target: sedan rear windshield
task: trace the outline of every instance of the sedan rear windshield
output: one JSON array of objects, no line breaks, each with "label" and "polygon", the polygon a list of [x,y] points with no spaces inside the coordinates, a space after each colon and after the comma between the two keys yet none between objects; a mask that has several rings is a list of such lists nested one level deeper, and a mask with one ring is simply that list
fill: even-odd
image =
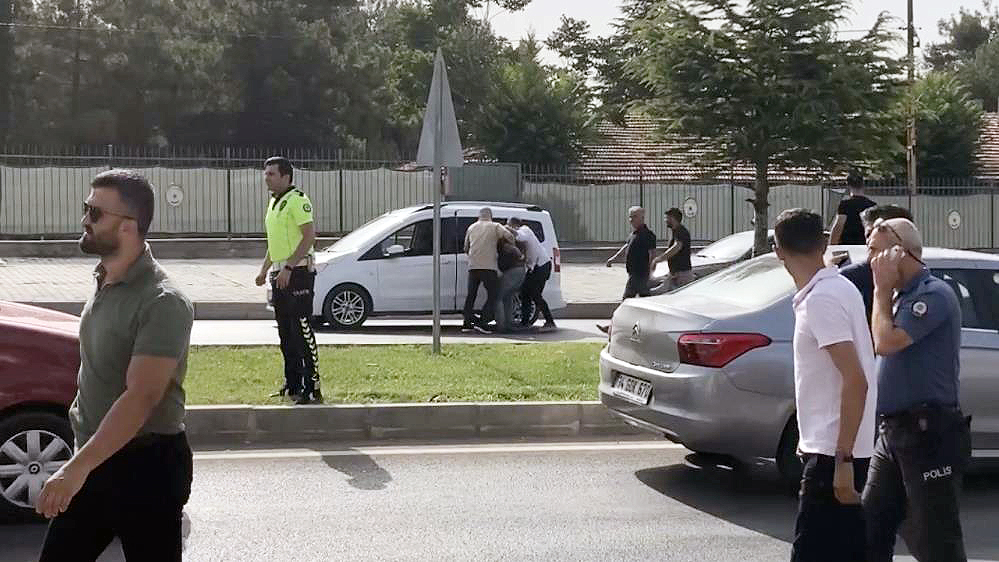
[{"label": "sedan rear windshield", "polygon": [[708,276],[677,291],[687,294],[701,295],[718,300],[729,301],[748,308],[757,308],[769,305],[795,292],[793,280],[775,254],[770,253],[735,265]]}]

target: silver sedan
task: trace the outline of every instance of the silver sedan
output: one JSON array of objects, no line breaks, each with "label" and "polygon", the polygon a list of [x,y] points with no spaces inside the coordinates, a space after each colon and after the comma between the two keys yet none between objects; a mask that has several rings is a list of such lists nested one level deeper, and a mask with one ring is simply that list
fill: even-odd
[{"label": "silver sedan", "polygon": [[[604,405],[627,422],[678,442],[695,452],[717,454],[740,459],[775,459],[782,476],[793,481],[801,471],[795,455],[798,437],[795,418],[792,341],[794,319],[791,304],[794,282],[773,253],[736,264],[666,295],[625,300],[614,313],[608,344],[601,352],[599,394]],[[974,252],[928,248],[923,256],[935,275],[950,283],[962,304],[961,397],[964,410],[973,417],[973,456],[999,459],[999,256]],[[865,247],[833,247],[834,252],[848,251],[853,262],[866,260]]]}]

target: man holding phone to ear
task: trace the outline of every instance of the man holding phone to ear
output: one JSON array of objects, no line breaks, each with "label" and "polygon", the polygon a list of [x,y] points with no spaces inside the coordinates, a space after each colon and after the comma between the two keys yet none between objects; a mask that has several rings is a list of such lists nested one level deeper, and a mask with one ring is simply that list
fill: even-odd
[{"label": "man holding phone to ear", "polygon": [[889,562],[893,556],[896,534],[903,519],[907,519],[909,550],[919,562],[966,562],[958,504],[962,476],[970,459],[970,418],[964,418],[959,405],[959,356],[961,341],[961,310],[957,295],[947,283],[933,276],[922,260],[922,238],[914,223],[903,218],[876,222],[868,239],[875,284],[872,332],[877,354],[883,356],[878,373],[878,436],[863,497],[867,527],[870,562]]},{"label": "man holding phone to ear", "polygon": [[864,516],[858,492],[863,486],[874,442],[875,358],[861,297],[856,288],[833,267],[825,266],[823,259],[827,244],[821,216],[801,208],[782,212],[775,225],[775,251],[799,289],[793,298],[795,321],[793,341],[796,409],[800,436],[798,449],[803,465],[799,504],[791,562],[863,561],[866,549]]}]

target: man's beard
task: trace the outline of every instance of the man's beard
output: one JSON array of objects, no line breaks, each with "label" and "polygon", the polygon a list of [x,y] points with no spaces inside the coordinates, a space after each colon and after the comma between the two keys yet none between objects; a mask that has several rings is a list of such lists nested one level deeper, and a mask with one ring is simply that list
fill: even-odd
[{"label": "man's beard", "polygon": [[118,250],[119,246],[117,239],[110,235],[102,237],[98,236],[92,231],[85,230],[79,241],[79,245],[82,251],[86,254],[105,256],[112,255]]}]

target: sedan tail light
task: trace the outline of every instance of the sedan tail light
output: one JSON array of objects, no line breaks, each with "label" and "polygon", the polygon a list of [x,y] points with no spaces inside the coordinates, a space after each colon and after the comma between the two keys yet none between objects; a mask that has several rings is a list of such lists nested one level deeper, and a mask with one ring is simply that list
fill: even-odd
[{"label": "sedan tail light", "polygon": [[561,262],[560,249],[557,247],[553,247],[553,273],[559,273],[561,270]]},{"label": "sedan tail light", "polygon": [[718,368],[723,367],[738,357],[753,349],[767,346],[771,343],[771,339],[761,334],[737,333],[688,333],[681,336],[678,340],[678,348],[680,361],[687,364]]}]

